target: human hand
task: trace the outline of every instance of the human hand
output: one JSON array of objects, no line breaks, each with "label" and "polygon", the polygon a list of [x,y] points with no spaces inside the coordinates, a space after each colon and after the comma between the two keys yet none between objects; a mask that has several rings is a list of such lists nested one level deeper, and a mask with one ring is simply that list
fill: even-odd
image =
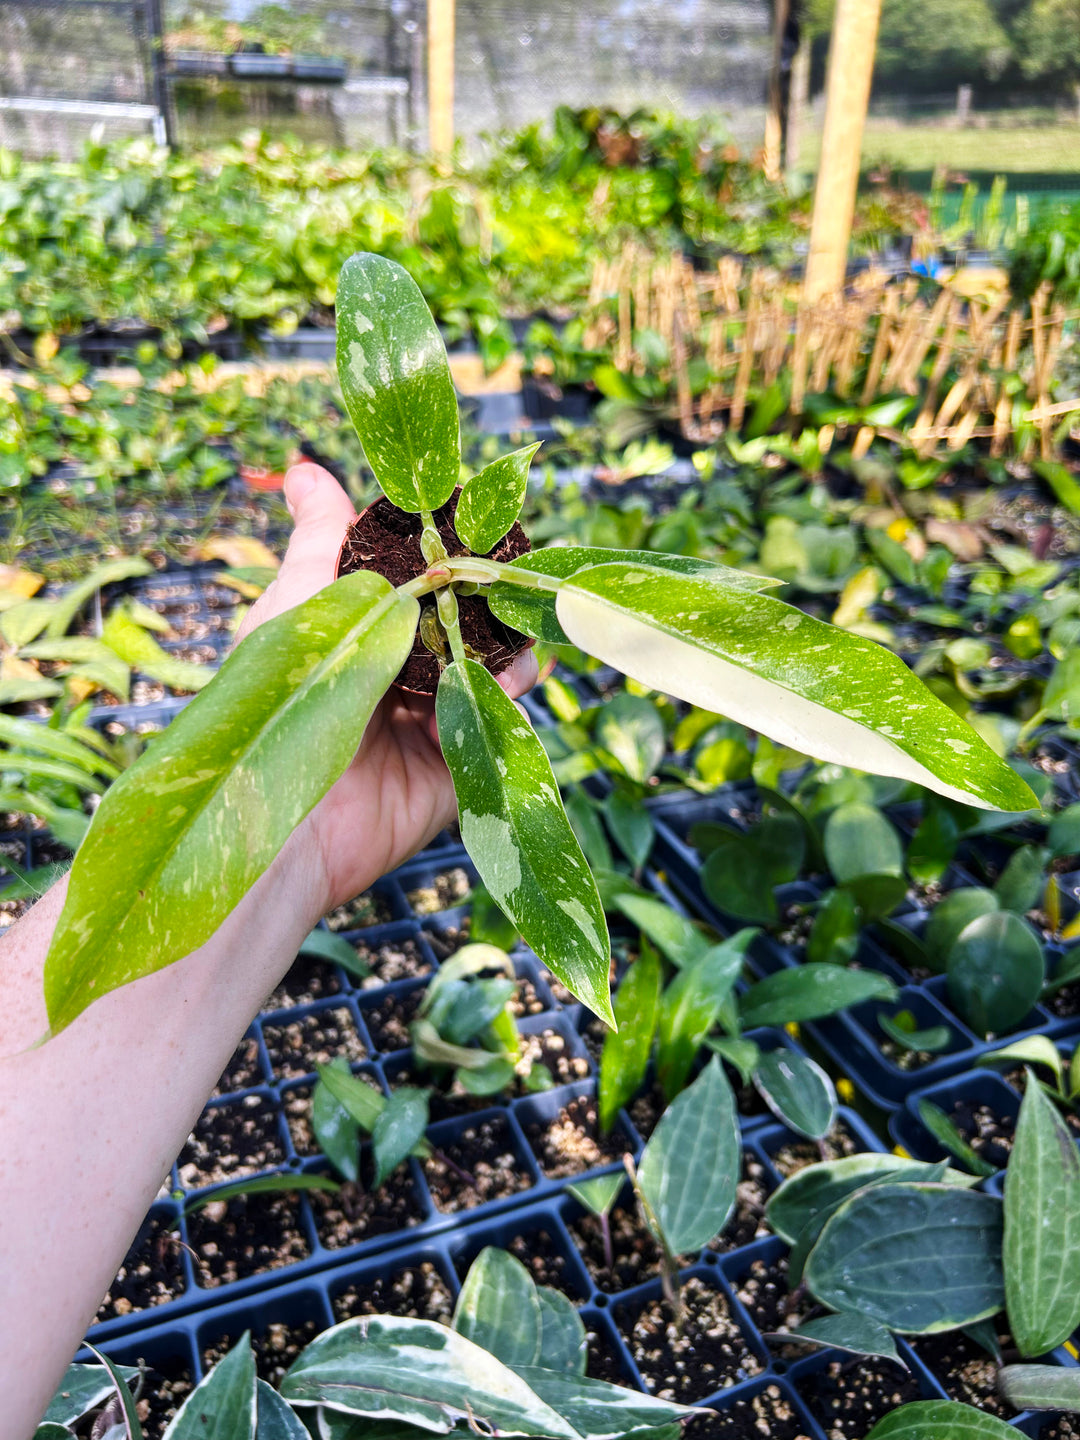
[{"label": "human hand", "polygon": [[[357,754],[344,774],[300,826],[295,840],[307,849],[317,868],[324,912],[354,897],[433,839],[457,814],[451,779],[438,745],[433,700],[392,689],[375,710]],[[308,599],[333,581],[341,541],[355,514],[352,504],[335,479],[318,465],[307,463],[292,467],[285,479],[285,499],[296,525],[278,576],[250,611],[239,633],[240,639],[258,625]],[[531,650],[525,651],[496,679],[516,699],[537,681],[537,663]]]}]

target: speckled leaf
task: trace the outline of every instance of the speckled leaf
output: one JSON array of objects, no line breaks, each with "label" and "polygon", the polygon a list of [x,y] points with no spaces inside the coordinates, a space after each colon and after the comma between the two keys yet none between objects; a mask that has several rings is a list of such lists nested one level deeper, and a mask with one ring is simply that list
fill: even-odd
[{"label": "speckled leaf", "polygon": [[345,404],[379,484],[393,504],[408,512],[437,509],[449,498],[459,478],[460,440],[458,408],[443,341],[417,283],[398,263],[381,256],[361,252],[350,257],[342,267],[337,290],[337,370]]},{"label": "speckled leaf", "polygon": [[1017,1432],[1015,1428],[987,1413],[958,1402],[933,1400],[914,1402],[894,1409],[874,1426],[867,1436],[867,1440],[1016,1440]]},{"label": "speckled leaf", "polygon": [[754,1084],[772,1112],[787,1126],[810,1139],[817,1140],[828,1134],[836,1118],[837,1108],[836,1090],[830,1077],[812,1060],[786,1048],[762,1052],[753,1076]]},{"label": "speckled leaf", "polygon": [[88,1342],[84,1341],[85,1348],[100,1361],[112,1380],[114,1392],[121,1414],[120,1418],[112,1422],[109,1430],[103,1440],[143,1440],[143,1431],[133,1394],[116,1363]]},{"label": "speckled leaf", "polygon": [[821,1018],[870,999],[894,1000],[898,993],[894,984],[879,972],[844,968],[826,963],[805,963],[795,968],[777,972],[755,983],[740,999],[739,1008],[744,1029],[785,1024]]},{"label": "speckled leaf", "polygon": [[740,1140],[734,1096],[719,1059],[713,1055],[694,1083],[679,1095],[665,1111],[645,1148],[637,1178],[670,1252],[676,1255],[699,1249],[721,1232],[734,1206],[740,1170]]},{"label": "speckled leaf", "polygon": [[907,1369],[906,1365],[897,1352],[895,1342],[889,1330],[879,1323],[864,1316],[850,1313],[828,1315],[807,1322],[792,1331],[764,1333],[764,1338],[780,1345],[803,1344],[815,1348],[821,1347],[841,1350],[849,1353],[888,1359]]},{"label": "speckled leaf", "polygon": [[446,1434],[462,1421],[493,1434],[542,1436],[557,1440],[578,1440],[577,1432],[506,1366],[466,1338],[435,1322],[386,1316],[351,1319],[324,1332],[302,1352],[281,1382],[280,1394],[294,1405],[321,1405],[378,1420],[399,1421]]},{"label": "speckled leaf", "polygon": [[695,1413],[692,1409],[600,1380],[535,1368],[519,1368],[518,1372],[542,1399],[564,1418],[584,1440],[614,1440],[643,1431],[651,1431]]},{"label": "speckled leaf", "polygon": [[[510,563],[517,568],[562,578],[584,568],[611,562],[634,563],[667,572],[697,577],[712,583],[722,583],[740,591],[757,591],[781,583],[772,579],[693,557],[657,551],[555,545],[527,554]],[[501,580],[491,587],[488,594],[490,608],[503,621],[526,634],[550,644],[570,643],[556,616],[556,597],[554,591],[527,589]]]},{"label": "speckled leaf", "polygon": [[228,658],[214,683],[181,711],[146,754],[108,789],[72,868],[66,904],[54,934],[45,970],[45,992],[52,1033],[62,1030],[96,997],[187,955],[204,943],[275,858],[286,839],[345,769],[355,752],[369,718],[411,648],[419,608],[414,598],[398,596],[384,579],[367,571],[341,578],[307,602],[259,626]]},{"label": "speckled leaf", "polygon": [[801,753],[823,760],[916,782],[965,803],[1010,811],[1033,807],[1033,793],[976,732],[917,678],[897,655],[851,632],[839,630],[769,596],[731,590],[696,578],[662,575],[623,563],[606,565],[574,574],[558,592],[555,612],[570,642],[644,684],[740,722]]},{"label": "speckled leaf", "polygon": [[[771,1228],[790,1244],[794,1244],[808,1224],[851,1194],[873,1181],[886,1180],[890,1182],[923,1179],[934,1167],[890,1153],[866,1153],[830,1161],[825,1161],[803,1168],[784,1182],[767,1201],[766,1212]],[[956,1171],[946,1171],[945,1182],[969,1187],[975,1184],[975,1178]]]},{"label": "speckled leaf", "polygon": [[1080,1149],[1056,1107],[1028,1068],[1024,1095],[1005,1177],[1003,1258],[1009,1327],[1021,1356],[1040,1356],[1067,1340],[1080,1322]]},{"label": "speckled leaf", "polygon": [[662,980],[660,960],[655,948],[645,940],[638,957],[629,967],[616,994],[613,1008],[618,1030],[605,1032],[601,1059],[598,1098],[601,1130],[606,1133],[612,1129],[620,1108],[634,1097],[644,1080],[657,1026]]},{"label": "speckled leaf", "polygon": [[259,1379],[256,1386],[257,1400],[257,1420],[255,1440],[310,1440],[309,1432],[292,1409],[267,1382]]},{"label": "speckled leaf", "polygon": [[856,1311],[902,1333],[924,1334],[952,1329],[996,1313],[1004,1304],[1004,1283],[1001,1264],[1002,1206],[998,1198],[944,1184],[900,1183],[867,1188],[851,1196],[827,1222],[807,1262],[803,1278],[814,1297],[832,1309]]},{"label": "speckled leaf", "polygon": [[[70,1364],[44,1416],[44,1421],[71,1428],[82,1417],[108,1400],[116,1389],[115,1380],[105,1365]],[[138,1368],[129,1366],[115,1367],[124,1382],[138,1377]]]},{"label": "speckled leaf", "polygon": [[163,1440],[205,1440],[210,1435],[216,1440],[254,1440],[257,1415],[256,1371],[249,1332],[245,1332],[235,1346],[210,1372],[186,1400],[165,1431]]},{"label": "speckled leaf", "polygon": [[498,458],[471,477],[463,486],[455,512],[454,527],[460,539],[474,554],[485,555],[501,540],[517,519],[526,495],[530,465],[541,441]]},{"label": "speckled leaf", "polygon": [[609,1023],[613,1023],[608,986],[610,951],[605,916],[594,881],[568,821],[543,746],[514,703],[482,665],[468,659],[454,662],[442,673],[435,705],[441,745],[458,797],[462,838],[489,892],[546,966],[581,1000]]},{"label": "speckled leaf", "polygon": [[539,1360],[543,1319],[536,1285],[526,1267],[506,1250],[487,1245],[476,1257],[469,1268],[454,1310],[453,1327],[456,1332],[492,1354],[504,1364],[514,1366],[537,1364]]},{"label": "speckled leaf", "polygon": [[1010,1365],[1003,1368],[998,1375],[998,1389],[1016,1409],[1057,1410],[1075,1413],[1080,1412],[1080,1369],[1055,1365],[1041,1364],[1037,1365]]},{"label": "speckled leaf", "polygon": [[580,1376],[585,1376],[588,1353],[588,1341],[585,1328],[576,1306],[561,1292],[545,1285],[536,1288],[541,1312],[541,1339],[539,1356],[536,1363],[538,1368]]},{"label": "speckled leaf", "polygon": [[1042,945],[1025,921],[1007,910],[988,913],[970,922],[960,933],[947,960],[948,995],[954,1009],[981,1035],[1002,1033],[1019,1024],[1037,1002],[1046,976]]},{"label": "speckled leaf", "polygon": [[386,1100],[372,1130],[372,1141],[376,1170],[374,1185],[377,1190],[392,1173],[416,1148],[422,1142],[428,1123],[428,1091],[412,1086],[398,1086]]}]

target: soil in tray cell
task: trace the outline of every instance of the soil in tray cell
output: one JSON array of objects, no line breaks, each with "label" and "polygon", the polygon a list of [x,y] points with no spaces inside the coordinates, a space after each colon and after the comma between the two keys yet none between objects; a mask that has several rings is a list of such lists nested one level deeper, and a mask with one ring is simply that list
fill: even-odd
[{"label": "soil in tray cell", "polygon": [[771,1234],[765,1217],[765,1206],[771,1190],[770,1181],[765,1167],[749,1152],[744,1152],[734,1212],[720,1236],[709,1243],[709,1249],[725,1253]]},{"label": "soil in tray cell", "polygon": [[879,1420],[901,1405],[922,1399],[917,1379],[892,1362],[875,1358],[866,1360],[832,1361],[821,1369],[798,1379],[795,1385],[813,1415],[822,1426],[828,1440],[862,1440]]},{"label": "soil in tray cell", "polygon": [[178,1223],[170,1218],[161,1218],[151,1215],[145,1220],[116,1277],[110,1286],[95,1316],[94,1324],[118,1318],[164,1304],[180,1295],[184,1291]]},{"label": "soil in tray cell", "polygon": [[248,1036],[242,1039],[213,1092],[214,1097],[232,1092],[254,1087],[262,1083],[263,1076],[259,1058],[257,1039],[253,1036]]},{"label": "soil in tray cell", "polygon": [[534,1122],[526,1127],[527,1137],[544,1173],[551,1178],[568,1178],[619,1159],[631,1148],[629,1139],[617,1124],[607,1137],[600,1134],[596,1099],[589,1094],[572,1099],[554,1119],[546,1123]]},{"label": "soil in tray cell", "polygon": [[425,1174],[437,1209],[444,1213],[468,1209],[522,1192],[532,1184],[532,1179],[515,1152],[512,1135],[505,1121],[493,1117],[468,1125],[457,1140],[439,1145],[439,1153],[424,1161]]},{"label": "soil in tray cell", "polygon": [[[769,1260],[758,1258],[739,1279],[731,1282],[736,1295],[761,1333],[775,1333],[797,1329],[798,1325],[819,1311],[812,1298],[803,1291],[801,1300],[793,1300],[788,1284],[788,1257],[786,1253]],[[790,1358],[802,1358],[807,1352],[804,1345],[790,1347]]]},{"label": "soil in tray cell", "polygon": [[[640,1095],[627,1107],[631,1120],[643,1139],[649,1138],[667,1107],[667,1102],[659,1085],[655,1083],[648,1091]],[[741,1085],[735,1073],[724,1066],[734,1094],[739,1115],[745,1119],[749,1119],[770,1113],[755,1087]]]},{"label": "soil in tray cell", "polygon": [[309,1193],[319,1241],[329,1249],[341,1249],[377,1236],[405,1230],[420,1223],[425,1215],[408,1167],[400,1167],[375,1192],[368,1187],[375,1173],[369,1147],[364,1147],[361,1158],[361,1184],[346,1182],[338,1193],[316,1190]]},{"label": "soil in tray cell", "polygon": [[1048,1421],[1038,1432],[1039,1440],[1080,1440],[1080,1416],[1061,1415]]},{"label": "soil in tray cell", "polygon": [[705,1415],[690,1422],[684,1433],[686,1440],[809,1440],[807,1430],[797,1410],[777,1385],[770,1385],[748,1398],[740,1397],[714,1415]]},{"label": "soil in tray cell", "polygon": [[136,1411],[143,1428],[146,1440],[160,1440],[169,1424],[195,1386],[194,1377],[190,1366],[178,1359],[174,1361],[159,1360],[147,1369],[141,1398],[136,1403]]},{"label": "soil in tray cell", "polygon": [[586,1372],[589,1378],[601,1380],[631,1389],[630,1383],[622,1365],[621,1359],[603,1332],[587,1331],[587,1363]]},{"label": "soil in tray cell", "polygon": [[300,1202],[297,1194],[241,1194],[226,1201],[213,1201],[189,1217],[187,1224],[189,1241],[195,1256],[199,1283],[209,1289],[253,1275],[291,1265],[310,1254],[300,1217]]},{"label": "soil in tray cell", "polygon": [[367,1051],[348,1009],[340,1007],[312,1012],[289,1022],[263,1024],[263,1036],[275,1077],[281,1079],[296,1078],[314,1072],[317,1064],[326,1064],[340,1055],[351,1063],[366,1058]]},{"label": "soil in tray cell", "polygon": [[363,1009],[364,1022],[376,1050],[385,1053],[406,1049],[411,1045],[410,1026],[418,1011],[426,991],[422,987],[407,992],[388,995],[377,1004]]},{"label": "soil in tray cell", "polygon": [[202,1113],[178,1160],[179,1181],[185,1190],[191,1190],[257,1173],[283,1163],[287,1157],[279,1137],[275,1108],[264,1096],[250,1095],[237,1101],[209,1107]]},{"label": "soil in tray cell", "polygon": [[[298,1155],[305,1159],[322,1153],[313,1131],[311,1120],[311,1099],[314,1086],[309,1085],[291,1087],[282,1093],[282,1105],[293,1145]],[[371,1087],[377,1093],[382,1093],[373,1075],[361,1071],[354,1077]]]},{"label": "soil in tray cell", "polygon": [[785,1179],[810,1165],[825,1160],[833,1160],[859,1153],[864,1147],[840,1120],[820,1145],[808,1140],[794,1139],[780,1148],[770,1157],[776,1169]]},{"label": "soil in tray cell", "polygon": [[687,1404],[758,1375],[763,1367],[740,1328],[722,1291],[695,1275],[682,1282],[681,1292],[685,1313],[681,1333],[677,1330],[669,1303],[659,1297],[631,1310],[616,1310],[616,1320],[647,1389],[658,1397]]},{"label": "soil in tray cell", "polygon": [[414,939],[404,939],[399,941],[389,942],[377,948],[360,943],[355,946],[359,959],[368,965],[370,973],[358,982],[361,989],[367,990],[405,979],[417,979],[430,975],[432,967],[425,958],[419,944]]},{"label": "soil in tray cell", "polygon": [[984,1103],[959,1099],[947,1110],[947,1114],[963,1137],[981,1158],[1001,1170],[1007,1165],[1013,1142],[1016,1122],[1015,1117],[999,1114],[990,1106]]},{"label": "soil in tray cell", "polygon": [[[986,1351],[960,1331],[910,1338],[912,1347],[946,1390],[950,1398],[1009,1420],[1019,1412],[997,1393],[996,1382],[998,1367]],[[1015,1345],[1009,1333],[999,1329],[998,1336],[1003,1354],[1015,1353]]]},{"label": "soil in tray cell", "polygon": [[608,1267],[602,1226],[599,1218],[588,1212],[569,1222],[569,1229],[589,1273],[598,1288],[607,1292],[629,1289],[656,1276],[659,1272],[660,1253],[633,1205],[618,1204],[610,1211],[608,1219],[610,1231],[613,1268]]},{"label": "soil in tray cell", "polygon": [[454,1308],[453,1296],[437,1267],[430,1260],[404,1268],[385,1278],[380,1276],[370,1284],[348,1286],[332,1299],[335,1321],[339,1322],[360,1315],[385,1314],[448,1323]]},{"label": "soil in tray cell", "polygon": [[335,932],[369,927],[390,922],[393,917],[390,902],[385,896],[374,890],[370,890],[331,911],[326,917],[329,928]]},{"label": "soil in tray cell", "polygon": [[472,889],[472,883],[465,869],[459,866],[439,873],[431,882],[406,891],[406,898],[417,915],[428,915],[455,907],[464,901]]},{"label": "soil in tray cell", "polygon": [[[313,1318],[294,1325],[272,1323],[262,1333],[252,1334],[251,1345],[254,1356],[257,1375],[276,1390],[288,1369],[306,1347],[314,1339],[321,1328]],[[202,1357],[205,1372],[218,1364],[235,1346],[241,1335],[224,1335],[204,1349]]]},{"label": "soil in tray cell", "polygon": [[278,986],[267,998],[261,1008],[263,1012],[281,1010],[305,1005],[339,993],[340,985],[332,964],[316,957],[302,955],[297,958]]}]

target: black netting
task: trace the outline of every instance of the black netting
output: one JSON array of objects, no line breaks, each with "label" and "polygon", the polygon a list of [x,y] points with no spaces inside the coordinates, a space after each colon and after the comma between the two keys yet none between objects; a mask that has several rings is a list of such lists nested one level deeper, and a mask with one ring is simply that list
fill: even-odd
[{"label": "black netting", "polygon": [[81,102],[148,103],[150,96],[145,28],[141,7],[118,0],[33,0],[32,4],[2,0],[0,7],[0,95],[7,97],[58,98]]}]

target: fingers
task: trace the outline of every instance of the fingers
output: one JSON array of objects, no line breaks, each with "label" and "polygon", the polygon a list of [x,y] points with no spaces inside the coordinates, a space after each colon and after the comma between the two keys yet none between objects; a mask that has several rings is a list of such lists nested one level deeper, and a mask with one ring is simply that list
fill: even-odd
[{"label": "fingers", "polygon": [[295,525],[279,574],[247,615],[236,638],[241,639],[259,624],[310,598],[334,580],[337,557],[347,529],[355,517],[353,504],[336,480],[323,468],[312,463],[304,463],[290,468],[285,480],[285,500]]},{"label": "fingers", "polygon": [[516,656],[512,663],[496,677],[497,681],[507,692],[514,699],[528,692],[537,682],[539,672],[537,660],[533,648],[531,647]]}]

